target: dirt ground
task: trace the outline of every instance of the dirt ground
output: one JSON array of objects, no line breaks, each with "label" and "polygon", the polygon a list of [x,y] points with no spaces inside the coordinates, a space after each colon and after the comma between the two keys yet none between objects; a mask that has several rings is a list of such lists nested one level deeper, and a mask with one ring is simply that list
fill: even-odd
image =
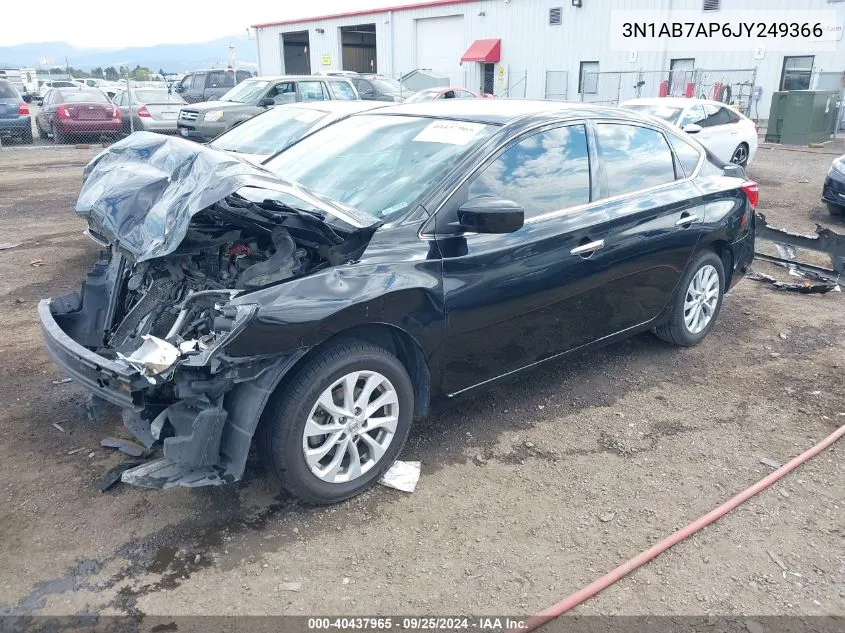
[{"label": "dirt ground", "polygon": [[[402,458],[422,461],[422,476],[415,494],[378,487],[346,503],[323,509],[306,508],[282,495],[277,484],[252,459],[243,482],[226,487],[156,492],[120,485],[105,494],[98,491],[100,476],[122,458],[98,444],[105,435],[127,436],[118,420],[100,425],[86,419],[83,393],[51,364],[41,346],[35,309],[38,299],[75,289],[98,253],[73,211],[83,166],[97,150],[11,148],[0,151],[0,242],[23,242],[0,257],[0,614],[319,614],[534,613],[576,590],[771,472],[760,458],[786,462],[845,423],[842,292],[813,297],[783,292],[746,279],[727,297],[717,326],[705,343],[693,349],[673,349],[647,334],[585,356],[540,368],[415,426]],[[579,614],[674,615],[701,614],[845,614],[845,444],[839,443],[726,517],[577,609]],[[845,232],[845,224],[832,221],[818,200],[831,153],[761,149],[750,173],[761,185],[760,209],[775,223],[811,233],[816,221]]]}]

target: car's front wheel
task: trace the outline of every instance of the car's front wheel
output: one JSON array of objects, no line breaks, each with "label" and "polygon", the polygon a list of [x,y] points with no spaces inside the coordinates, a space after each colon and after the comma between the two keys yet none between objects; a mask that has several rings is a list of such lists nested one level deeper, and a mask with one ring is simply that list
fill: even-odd
[{"label": "car's front wheel", "polygon": [[724,266],[720,257],[715,252],[707,250],[699,254],[684,276],[673,301],[672,312],[668,321],[655,329],[655,334],[664,341],[681,346],[693,346],[703,340],[712,328],[720,310],[725,288],[725,277]]},{"label": "car's front wheel", "polygon": [[334,503],[356,495],[373,485],[396,459],[408,435],[414,406],[413,386],[407,372],[398,358],[381,348],[358,340],[337,341],[320,350],[280,388],[269,403],[261,422],[259,446],[265,461],[290,493],[308,503],[317,504]]}]

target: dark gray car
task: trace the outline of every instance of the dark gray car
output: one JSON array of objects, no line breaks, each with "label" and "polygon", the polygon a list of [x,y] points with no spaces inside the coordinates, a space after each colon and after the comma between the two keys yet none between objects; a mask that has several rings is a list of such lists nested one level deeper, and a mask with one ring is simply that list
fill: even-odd
[{"label": "dark gray car", "polygon": [[214,69],[189,72],[178,82],[172,86],[172,92],[177,93],[188,103],[196,103],[218,99],[238,84],[252,77],[252,73],[245,70],[235,70],[231,69]]},{"label": "dark gray car", "polygon": [[297,102],[310,102],[332,100],[358,100],[358,94],[349,79],[341,77],[313,76],[281,76],[256,78],[245,81],[226,93],[220,100],[183,107],[177,124],[180,136],[200,142],[207,142],[240,123],[274,106]]}]

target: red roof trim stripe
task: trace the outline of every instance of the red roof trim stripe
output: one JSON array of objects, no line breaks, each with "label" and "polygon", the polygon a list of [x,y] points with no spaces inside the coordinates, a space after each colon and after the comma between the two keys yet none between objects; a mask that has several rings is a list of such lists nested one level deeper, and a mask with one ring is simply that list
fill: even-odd
[{"label": "red roof trim stripe", "polygon": [[263,28],[308,22],[373,14],[382,13],[392,11],[400,11],[457,4],[462,4],[479,1],[477,0],[429,0],[431,1],[412,4],[362,10],[304,18],[299,18],[288,20],[256,24],[252,25],[252,28]]}]

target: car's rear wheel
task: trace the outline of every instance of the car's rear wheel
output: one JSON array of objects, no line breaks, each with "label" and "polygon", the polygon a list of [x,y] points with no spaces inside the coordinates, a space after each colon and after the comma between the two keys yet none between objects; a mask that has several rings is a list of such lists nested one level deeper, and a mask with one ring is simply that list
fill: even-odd
[{"label": "car's rear wheel", "polygon": [[721,307],[725,286],[725,277],[724,266],[720,257],[714,251],[704,251],[698,255],[683,278],[673,301],[671,316],[667,322],[655,329],[655,334],[664,341],[681,346],[693,346],[702,341],[713,327]]},{"label": "car's rear wheel", "polygon": [[742,143],[738,145],[733,154],[730,162],[737,164],[743,167],[747,167],[749,156],[749,148],[746,143]]},{"label": "car's rear wheel", "polygon": [[845,207],[832,203],[827,203],[827,207],[830,215],[835,216],[841,216],[845,215]]},{"label": "car's rear wheel", "polygon": [[63,144],[67,142],[66,135],[59,130],[59,129],[52,125],[51,129],[52,137],[55,144]]},{"label": "car's rear wheel", "polygon": [[316,504],[334,503],[356,495],[373,485],[395,460],[402,448],[409,432],[414,404],[412,383],[402,363],[386,350],[362,341],[346,340],[330,344],[311,359],[280,388],[269,403],[261,422],[259,447],[266,464],[278,476],[286,490],[307,503]]},{"label": "car's rear wheel", "polygon": [[33,133],[31,127],[21,135],[20,139],[22,143],[28,144],[32,144],[34,140]]}]

